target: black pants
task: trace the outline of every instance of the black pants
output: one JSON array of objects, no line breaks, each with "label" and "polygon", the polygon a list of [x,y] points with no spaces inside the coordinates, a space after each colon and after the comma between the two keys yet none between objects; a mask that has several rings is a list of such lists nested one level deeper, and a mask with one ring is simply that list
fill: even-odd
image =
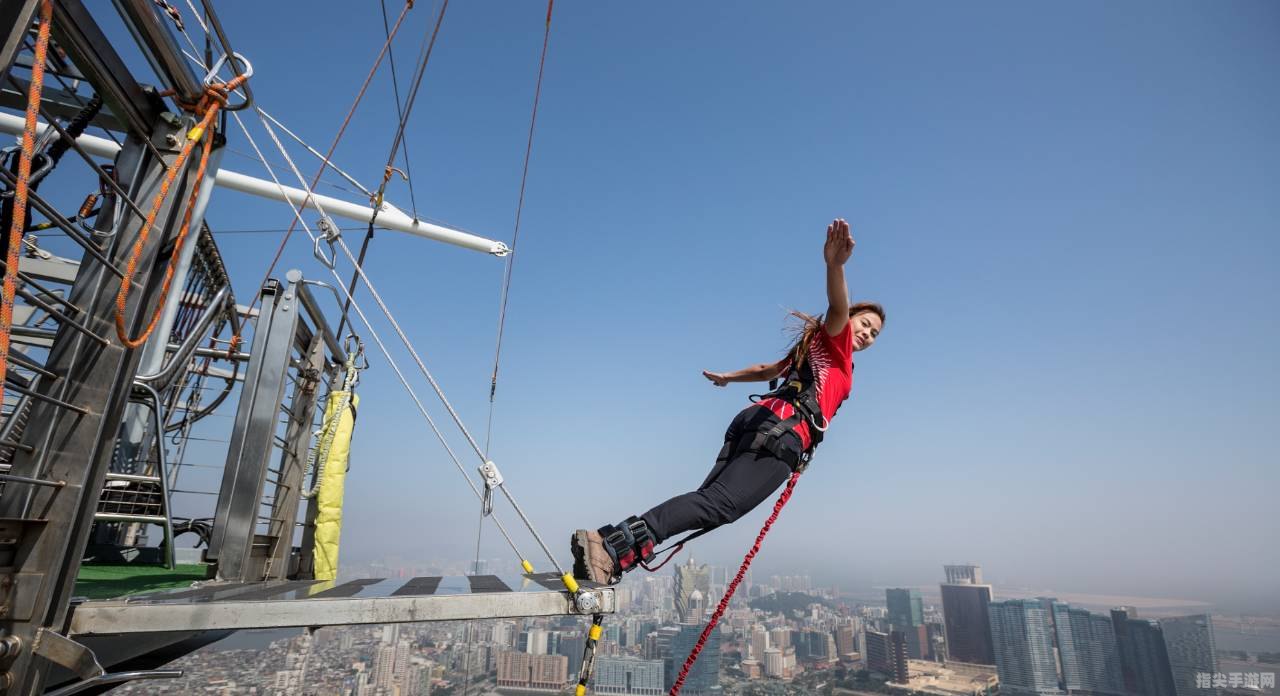
[{"label": "black pants", "polygon": [[644,513],[642,517],[659,542],[686,531],[715,528],[735,521],[756,507],[790,477],[791,466],[771,453],[754,450],[750,446],[757,432],[771,427],[778,422],[776,416],[766,408],[752,405],[737,415],[726,432],[724,445],[713,469],[697,490],[674,497]]}]

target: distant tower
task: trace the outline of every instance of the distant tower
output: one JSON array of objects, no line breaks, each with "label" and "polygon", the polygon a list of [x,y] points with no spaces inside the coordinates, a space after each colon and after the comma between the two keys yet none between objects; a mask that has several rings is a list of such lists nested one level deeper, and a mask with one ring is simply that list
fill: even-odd
[{"label": "distant tower", "polygon": [[944,565],[944,570],[947,584],[983,584],[981,567],[977,565]]},{"label": "distant tower", "polygon": [[1010,600],[989,604],[991,634],[1002,694],[1060,694],[1052,641],[1047,628],[1047,621],[1042,604],[1036,600]]},{"label": "distant tower", "polygon": [[996,663],[992,646],[992,638],[988,610],[992,597],[991,585],[981,584],[982,575],[980,567],[974,565],[948,566],[943,567],[948,581],[940,586],[942,598],[947,648],[950,659],[962,662],[991,665]]},{"label": "distant tower", "polygon": [[686,623],[701,624],[706,612],[706,598],[701,590],[695,589],[688,597],[687,607],[685,610],[685,614],[682,618],[681,623]]},{"label": "distant tower", "polygon": [[1110,694],[1123,694],[1125,690],[1119,652],[1117,648],[1113,622],[1109,616],[1093,614],[1084,609],[1074,608],[1065,603],[1053,602],[1052,607],[1054,628],[1056,632],[1064,686],[1070,691]]},{"label": "distant tower", "polygon": [[1122,671],[1126,692],[1140,696],[1162,696],[1176,693],[1168,653],[1159,621],[1136,618],[1136,611],[1122,607],[1110,611],[1122,666]]},{"label": "distant tower", "polygon": [[890,647],[892,658],[892,681],[901,684],[907,684],[909,680],[907,641],[901,631],[893,630],[890,634]]},{"label": "distant tower", "polygon": [[1162,630],[1177,696],[1217,696],[1219,689],[1197,689],[1197,673],[1215,674],[1217,669],[1215,642],[1210,616],[1198,615],[1161,619],[1159,623]]},{"label": "distant tower", "polygon": [[902,627],[923,625],[923,609],[921,596],[918,590],[902,588],[887,588],[886,593],[886,600],[889,621],[896,626]]},{"label": "distant tower", "polygon": [[[692,696],[709,696],[722,693],[722,689],[719,683],[720,663],[720,632],[714,631],[708,635],[699,658],[689,672],[682,693]],[[669,655],[664,656],[664,687],[670,689],[686,658],[700,637],[703,627],[697,624],[684,623],[679,626],[676,634],[672,636]]]},{"label": "distant tower", "polygon": [[594,692],[603,695],[659,694],[664,692],[664,664],[658,660],[642,660],[631,657],[602,657],[596,663],[594,673]]},{"label": "distant tower", "polygon": [[710,576],[710,567],[706,565],[696,565],[692,555],[686,564],[676,566],[674,573],[674,607],[678,623],[691,623],[701,621],[702,613],[695,614],[691,611],[690,602],[690,596],[696,591],[700,591],[703,598],[703,610],[711,597]]},{"label": "distant tower", "polygon": [[905,684],[908,680],[907,646],[904,635],[895,629],[885,634],[868,628],[865,632],[866,664],[868,669],[885,675],[896,683]]},{"label": "distant tower", "polygon": [[909,656],[913,659],[929,659],[931,652],[927,629],[924,620],[922,599],[918,590],[903,588],[888,588],[885,593],[888,610],[887,618],[892,628],[901,632],[905,638]]}]

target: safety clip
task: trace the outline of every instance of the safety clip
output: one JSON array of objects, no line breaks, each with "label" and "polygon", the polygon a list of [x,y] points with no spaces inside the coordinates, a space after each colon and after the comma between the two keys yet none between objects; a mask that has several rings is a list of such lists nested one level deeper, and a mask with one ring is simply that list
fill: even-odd
[{"label": "safety clip", "polygon": [[[315,237],[313,245],[313,256],[324,265],[330,269],[334,269],[336,256],[333,245],[341,236],[341,230],[328,215],[320,217],[317,226],[320,234]],[[320,246],[321,242],[326,242],[330,248],[330,254],[327,258]]]},{"label": "safety clip", "polygon": [[[253,76],[253,67],[249,60],[239,53],[232,52],[229,57],[225,52],[214,64],[206,74],[202,82],[206,87],[212,86],[222,81],[218,79],[218,74],[224,66],[228,64],[230,58],[232,70],[238,76],[243,76],[246,80]],[[236,104],[227,104],[221,108],[230,111],[240,111],[252,104],[252,95],[247,86],[242,85],[239,89],[243,89],[245,93],[245,98],[243,102]]]},{"label": "safety clip", "polygon": [[495,463],[491,461],[487,461],[478,468],[478,469],[484,481],[485,488],[482,500],[482,512],[483,516],[489,516],[493,510],[493,496],[494,490],[501,486],[504,480]]}]

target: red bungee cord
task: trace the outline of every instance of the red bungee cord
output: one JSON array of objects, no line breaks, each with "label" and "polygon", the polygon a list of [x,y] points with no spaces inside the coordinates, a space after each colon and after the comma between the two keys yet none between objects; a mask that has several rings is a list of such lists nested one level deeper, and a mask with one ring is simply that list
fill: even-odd
[{"label": "red bungee cord", "polygon": [[754,558],[761,548],[762,542],[792,494],[801,472],[796,470],[792,475],[783,491],[775,503],[772,513],[765,523],[732,582],[728,587],[716,610],[702,632],[698,641],[691,651],[670,691],[668,696],[678,696],[688,674],[703,648],[705,643],[726,609],[737,587],[743,579]]}]

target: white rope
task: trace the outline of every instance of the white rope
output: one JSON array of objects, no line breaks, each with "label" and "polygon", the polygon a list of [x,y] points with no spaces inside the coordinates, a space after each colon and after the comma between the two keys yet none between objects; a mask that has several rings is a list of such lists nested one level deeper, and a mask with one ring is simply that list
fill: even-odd
[{"label": "white rope", "polygon": [[[487,457],[468,430],[368,276],[340,235],[336,240],[393,328],[457,426],[482,462],[487,463]],[[486,496],[477,488],[364,313],[344,284],[333,263],[323,263],[334,277],[348,304],[353,308],[395,373],[474,494],[484,502]],[[312,203],[323,218],[330,218],[269,123],[268,119],[278,125],[311,152],[350,182],[368,193],[362,185],[330,162],[262,109],[254,106],[260,122],[306,193],[302,206]],[[559,574],[566,575],[563,569],[505,485],[498,485],[520,518]],[[236,111],[231,114],[274,183],[284,194],[284,187]],[[294,215],[314,244],[318,244],[319,238],[302,216],[299,208],[283,194]],[[527,562],[499,520],[494,515],[494,522],[522,562]],[[181,32],[194,52],[200,50],[184,28]],[[192,3],[187,2],[207,36],[208,30]],[[204,65],[203,61],[183,51],[188,58],[199,65]]]},{"label": "white rope", "polygon": [[[187,4],[191,10],[197,22],[206,35],[208,35],[208,28],[201,16],[199,11],[191,0],[187,0]],[[182,33],[186,33],[184,29]]]},{"label": "white rope", "polygon": [[[462,422],[460,417],[450,403],[439,385],[426,366],[419,354],[364,270],[354,256],[342,237],[338,236],[336,241],[352,264],[357,274],[362,280],[387,320],[392,326],[417,365],[456,424],[483,463],[487,462],[483,452]],[[532,523],[519,506],[505,485],[499,485],[503,492],[532,536],[560,575],[566,574]],[[307,192],[308,198],[315,200],[307,183],[271,127],[264,118],[259,120],[302,186]],[[352,295],[342,285],[342,291],[352,306],[356,306]],[[341,286],[342,280],[334,267],[329,265],[330,272]],[[304,221],[303,227],[315,242],[317,238]],[[380,347],[390,360],[390,355],[375,334],[373,334]],[[372,333],[372,327],[364,317],[363,311],[356,310]],[[316,199],[316,206],[321,215],[328,217]],[[432,423],[432,427],[443,442],[443,437],[428,416],[428,420]],[[460,462],[454,459],[460,471],[464,471]],[[232,112],[239,123],[238,115]],[[302,223],[300,214],[294,209]],[[467,476],[469,484],[471,479]]]},{"label": "white rope", "polygon": [[[358,303],[351,296],[341,282],[341,278],[333,268],[329,270],[338,281],[337,286],[343,293],[372,338],[422,415],[475,496],[483,501],[483,494],[477,487],[452,449],[400,368]],[[231,112],[234,118],[276,185],[283,189],[281,183],[237,113]],[[493,520],[519,559],[524,560],[525,556],[521,553],[502,523],[495,514]],[[314,241],[317,237],[292,201],[288,201],[291,210],[305,231]],[[270,127],[264,123],[264,127],[271,133]],[[288,161],[288,154],[281,149]],[[278,139],[273,137],[279,146]]]},{"label": "white rope", "polygon": [[340,168],[273,116],[257,106],[253,107],[259,114],[272,122],[322,162],[324,166],[331,169],[357,188],[364,194],[371,197],[375,194]]}]

